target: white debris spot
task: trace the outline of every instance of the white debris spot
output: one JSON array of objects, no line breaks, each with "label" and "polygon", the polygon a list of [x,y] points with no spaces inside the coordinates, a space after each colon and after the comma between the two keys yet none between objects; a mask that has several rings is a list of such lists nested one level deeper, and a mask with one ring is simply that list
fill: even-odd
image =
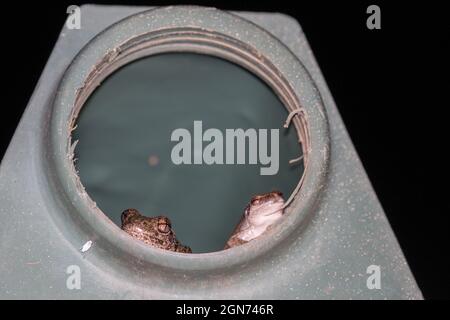
[{"label": "white debris spot", "polygon": [[80,251],[83,253],[89,250],[91,247],[93,243],[90,239],[89,241],[88,241],[81,247]]}]

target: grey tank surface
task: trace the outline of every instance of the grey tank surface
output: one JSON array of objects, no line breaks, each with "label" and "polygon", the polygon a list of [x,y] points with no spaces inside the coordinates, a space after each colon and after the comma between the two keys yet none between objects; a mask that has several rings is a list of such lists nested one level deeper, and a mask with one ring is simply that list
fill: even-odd
[{"label": "grey tank surface", "polygon": [[[81,7],[81,30],[70,30],[64,26],[1,164],[0,171],[0,298],[5,299],[422,299],[422,296],[355,150],[300,25],[292,18],[283,14],[240,12],[231,14],[199,7],[174,7],[145,11],[151,8],[85,5]],[[74,101],[79,88],[99,56],[109,52],[105,63],[115,58],[117,51],[109,51],[111,43],[123,44],[123,34],[145,29],[161,27],[169,23],[179,27],[185,25],[206,30],[210,27],[227,36],[259,48],[293,85],[309,116],[311,151],[304,181],[301,190],[288,209],[284,221],[257,240],[229,250],[198,254],[180,254],[151,248],[131,238],[103,214],[81,185],[71,166],[73,151],[68,141],[72,108],[67,101]],[[136,15],[132,19],[124,20],[99,36],[100,32],[130,15]],[[80,51],[95,36],[94,41],[71,63]]]}]

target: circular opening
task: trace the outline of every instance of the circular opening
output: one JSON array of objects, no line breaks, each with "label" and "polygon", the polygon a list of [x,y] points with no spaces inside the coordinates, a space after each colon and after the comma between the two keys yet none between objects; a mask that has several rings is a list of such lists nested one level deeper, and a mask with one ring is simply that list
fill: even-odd
[{"label": "circular opening", "polygon": [[[285,130],[282,126],[288,114],[282,102],[267,84],[254,74],[232,62],[213,56],[195,53],[181,52],[152,55],[126,64],[103,80],[82,106],[72,136],[72,141],[77,141],[75,152],[76,166],[81,182],[89,195],[109,218],[120,227],[120,216],[122,211],[128,208],[136,208],[146,216],[165,215],[171,220],[173,229],[180,242],[191,247],[194,253],[221,251],[243,214],[245,207],[253,196],[276,190],[283,192],[285,200],[290,196],[298,184],[304,169],[302,161],[289,165],[289,160],[298,157],[302,152],[294,125]],[[190,154],[185,158],[191,163],[175,164],[171,152],[181,143],[188,147]],[[246,138],[244,151],[237,148],[238,139],[228,134],[242,128],[252,137]],[[180,128],[189,131],[189,140],[171,141],[172,134]],[[220,141],[207,141],[204,135],[210,129],[216,130]],[[216,147],[213,164],[207,164],[208,145]],[[242,151],[245,156],[243,163],[238,164],[237,157]],[[272,168],[270,174],[262,174],[262,168]],[[200,155],[200,163],[193,159]],[[272,129],[280,135],[277,139]],[[261,147],[262,143],[267,146],[267,150]],[[228,143],[235,144],[232,149]]]},{"label": "circular opening", "polygon": [[[268,33],[250,22],[231,14],[208,8],[175,6],[151,10],[129,17],[107,29],[96,37],[79,53],[65,73],[56,94],[49,133],[50,144],[49,155],[53,166],[48,178],[53,182],[56,198],[65,205],[60,212],[54,214],[54,221],[60,225],[62,230],[66,230],[67,219],[73,221],[80,239],[94,239],[97,256],[105,265],[118,267],[117,261],[142,271],[151,267],[161,267],[169,273],[179,269],[183,272],[215,272],[241,265],[273,253],[281,254],[304,229],[315,211],[321,190],[326,183],[329,158],[329,139],[326,113],[319,93],[307,71],[298,59],[281,43]],[[221,58],[242,67],[261,79],[275,92],[282,104],[290,112],[303,110],[292,118],[291,130],[295,129],[300,140],[305,168],[302,176],[292,194],[284,194],[288,204],[283,218],[256,240],[228,250],[199,254],[182,254],[154,248],[131,238],[100,210],[84,189],[74,165],[74,152],[77,148],[72,136],[80,111],[96,88],[110,75],[121,67],[139,59],[169,52],[195,53]],[[149,153],[148,165],[159,165],[162,157]],[[283,112],[281,108],[273,108],[272,112]],[[148,216],[154,212],[142,212]],[[248,119],[255,117],[252,112]]]}]

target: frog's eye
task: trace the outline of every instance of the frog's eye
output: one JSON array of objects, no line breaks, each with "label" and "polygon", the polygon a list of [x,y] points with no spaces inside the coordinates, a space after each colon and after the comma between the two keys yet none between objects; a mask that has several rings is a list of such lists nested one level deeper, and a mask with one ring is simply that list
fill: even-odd
[{"label": "frog's eye", "polygon": [[264,197],[266,196],[264,195],[258,195],[254,196],[251,200],[251,205],[259,205]]},{"label": "frog's eye", "polygon": [[159,232],[166,234],[170,232],[171,228],[170,220],[164,217],[160,217],[158,221],[158,225],[157,227]]}]

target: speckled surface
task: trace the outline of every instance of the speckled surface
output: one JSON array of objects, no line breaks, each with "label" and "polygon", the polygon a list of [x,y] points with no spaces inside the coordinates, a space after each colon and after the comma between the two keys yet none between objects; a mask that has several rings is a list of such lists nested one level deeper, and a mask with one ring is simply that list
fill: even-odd
[{"label": "speckled surface", "polygon": [[[48,191],[55,187],[42,171],[47,169],[45,150],[49,147],[45,137],[48,132],[54,94],[64,71],[81,47],[100,31],[122,18],[145,9],[133,7],[93,6],[82,6],[82,30],[72,31],[63,29],[55,47],[0,167],[0,254],[2,258],[1,268],[0,297],[9,299],[20,298],[116,299],[121,298],[137,299],[178,298],[206,299],[210,298],[235,299],[422,299],[421,294],[355,151],[305,37],[296,21],[284,15],[242,13],[238,14],[265,28],[286,44],[305,66],[319,89],[328,117],[331,142],[329,168],[326,182],[321,192],[322,197],[311,219],[268,254],[236,267],[197,272],[194,255],[186,264],[190,264],[190,270],[177,270],[170,272],[159,264],[150,269],[143,261],[129,259],[125,254],[120,257],[112,256],[108,247],[98,245],[101,241],[96,234],[79,232],[79,229],[90,230],[85,221],[66,219],[76,214],[65,206],[66,199],[60,199]],[[70,265],[80,265],[82,275],[81,290],[67,290],[66,285],[66,268]],[[379,265],[381,269],[381,289],[369,290],[366,285],[367,275],[366,270],[369,265]],[[89,252],[81,254],[79,248],[89,240],[93,242]],[[59,211],[71,211],[59,221]]]}]

